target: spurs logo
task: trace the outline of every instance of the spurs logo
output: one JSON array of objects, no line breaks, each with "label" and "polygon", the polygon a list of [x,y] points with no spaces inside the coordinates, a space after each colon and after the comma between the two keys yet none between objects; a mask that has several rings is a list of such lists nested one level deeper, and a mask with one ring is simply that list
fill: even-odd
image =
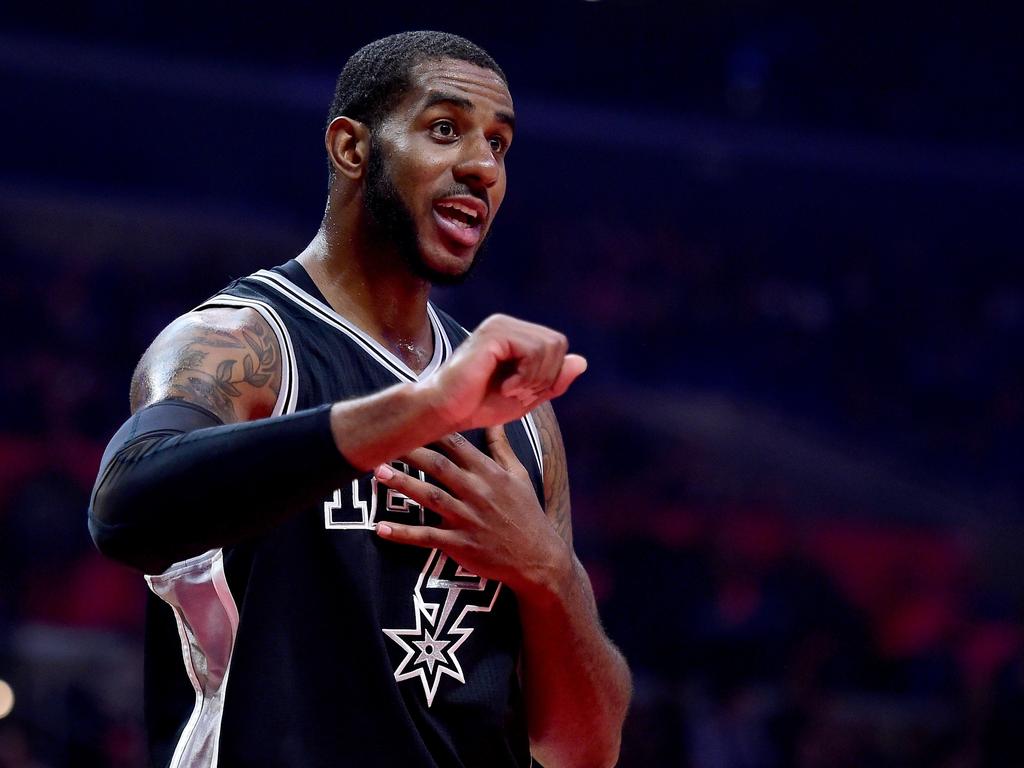
[{"label": "spurs logo", "polygon": [[394,671],[396,681],[420,679],[428,706],[432,705],[442,676],[447,675],[464,684],[465,677],[457,655],[460,648],[469,638],[474,629],[463,625],[472,612],[491,612],[502,586],[500,582],[480,577],[467,571],[439,550],[433,549],[416,583],[413,596],[415,627],[406,629],[383,629],[384,633],[402,649],[404,656]]}]

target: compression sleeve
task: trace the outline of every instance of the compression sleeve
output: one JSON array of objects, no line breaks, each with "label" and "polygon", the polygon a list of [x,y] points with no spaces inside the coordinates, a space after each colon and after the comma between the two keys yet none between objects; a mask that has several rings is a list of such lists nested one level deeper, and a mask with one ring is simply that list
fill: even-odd
[{"label": "compression sleeve", "polygon": [[179,401],[164,401],[140,410],[118,430],[104,454],[89,506],[88,523],[94,542],[103,554],[146,573],[159,573],[175,562],[267,532],[297,512],[322,499],[361,474],[345,460],[335,445],[330,424],[330,404],[293,414],[226,426],[201,407]]}]

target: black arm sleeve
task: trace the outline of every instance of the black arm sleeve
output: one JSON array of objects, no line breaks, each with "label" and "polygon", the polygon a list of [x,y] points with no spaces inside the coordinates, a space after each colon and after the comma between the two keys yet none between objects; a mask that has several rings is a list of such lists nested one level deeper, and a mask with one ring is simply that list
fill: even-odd
[{"label": "black arm sleeve", "polygon": [[361,474],[344,459],[335,445],[330,426],[330,405],[292,414],[226,426],[205,409],[180,401],[164,401],[140,410],[115,434],[104,454],[89,506],[88,523],[93,540],[103,554],[146,573],[159,573],[175,562],[266,532],[300,510],[319,501]]}]

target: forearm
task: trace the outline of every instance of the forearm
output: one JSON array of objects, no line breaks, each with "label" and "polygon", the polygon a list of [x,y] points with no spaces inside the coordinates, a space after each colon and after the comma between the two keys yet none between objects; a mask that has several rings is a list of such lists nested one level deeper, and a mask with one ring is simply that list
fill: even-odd
[{"label": "forearm", "polygon": [[214,548],[227,546],[271,530],[369,469],[417,445],[417,440],[438,438],[446,427],[430,415],[430,400],[414,385],[401,384],[371,396],[297,414],[219,426],[211,416],[205,422],[193,412],[184,425],[146,424],[143,411],[122,428],[104,458],[89,509],[90,530],[98,547],[108,556],[148,573],[159,573],[171,564]]},{"label": "forearm", "polygon": [[612,766],[617,759],[623,723],[631,694],[630,674],[626,662],[601,628],[593,593],[586,573],[567,545],[568,554],[556,573],[541,588],[518,597],[524,636],[524,676],[531,740],[536,757],[548,768]]},{"label": "forearm", "polygon": [[363,471],[369,471],[378,465],[387,462],[412,450],[435,441],[454,430],[454,425],[444,420],[435,404],[436,392],[431,382],[411,384],[402,384],[363,398],[335,403],[331,409],[331,428],[337,450],[354,466]]}]

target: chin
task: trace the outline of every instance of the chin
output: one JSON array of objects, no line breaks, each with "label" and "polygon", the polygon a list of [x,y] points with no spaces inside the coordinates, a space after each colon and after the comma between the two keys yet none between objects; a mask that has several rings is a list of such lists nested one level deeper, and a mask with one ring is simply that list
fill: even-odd
[{"label": "chin", "polygon": [[410,265],[414,274],[434,285],[441,286],[451,286],[460,284],[465,281],[472,271],[472,263],[462,268],[454,268],[439,266],[435,260],[426,258],[420,253],[410,260]]},{"label": "chin", "polygon": [[464,283],[468,278],[472,272],[472,263],[464,269],[451,271],[436,268],[425,262],[421,262],[420,274],[432,284],[438,286],[455,286]]},{"label": "chin", "polygon": [[471,274],[479,260],[480,251],[479,247],[464,255],[457,255],[447,248],[442,246],[435,249],[419,249],[413,264],[414,271],[421,277],[438,286],[454,286],[465,282]]}]

